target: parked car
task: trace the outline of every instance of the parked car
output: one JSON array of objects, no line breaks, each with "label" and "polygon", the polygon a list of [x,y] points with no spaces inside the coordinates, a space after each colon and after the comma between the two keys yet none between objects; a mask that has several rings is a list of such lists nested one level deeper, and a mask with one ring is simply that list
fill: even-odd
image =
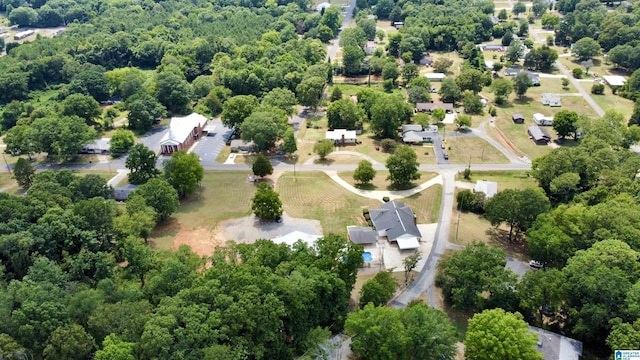
[{"label": "parked car", "polygon": [[544,267],[545,266],[541,263],[537,261],[533,260],[532,259],[529,263],[529,266],[535,269],[539,269]]}]

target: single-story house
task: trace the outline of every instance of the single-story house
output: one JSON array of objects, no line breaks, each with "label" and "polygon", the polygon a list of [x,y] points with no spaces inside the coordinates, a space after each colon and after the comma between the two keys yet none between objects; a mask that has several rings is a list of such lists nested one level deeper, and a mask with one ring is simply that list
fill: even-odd
[{"label": "single-story house", "polygon": [[248,142],[241,139],[235,139],[230,142],[230,150],[233,152],[251,152],[255,151],[255,145],[253,141],[248,141]]},{"label": "single-story house", "polygon": [[548,93],[542,93],[541,96],[541,101],[543,105],[547,105],[551,107],[557,107],[561,106],[561,100],[559,95],[558,94]]},{"label": "single-story house", "polygon": [[171,120],[168,133],[160,140],[161,154],[171,154],[182,149],[187,150],[196,141],[202,136],[203,130],[207,123],[207,119],[205,116],[195,113],[189,115],[184,117],[173,117]]},{"label": "single-story house", "polygon": [[348,144],[356,144],[357,140],[356,130],[336,129],[326,132],[325,137],[326,139],[333,140],[336,145],[343,144],[341,145]]},{"label": "single-story house", "polygon": [[378,235],[376,231],[369,227],[357,226],[347,226],[348,239],[354,243],[362,245],[371,244],[375,244],[378,239]]},{"label": "single-story house", "polygon": [[531,81],[532,86],[540,86],[540,80],[539,75],[533,72],[529,71],[525,71],[526,75],[527,74]]},{"label": "single-story house", "polygon": [[512,114],[512,121],[515,123],[519,124],[523,124],[525,120],[525,118],[522,114],[516,113],[517,114]]},{"label": "single-story house", "polygon": [[476,193],[480,192],[484,193],[487,199],[492,197],[497,194],[498,190],[498,186],[497,182],[488,181],[482,180],[478,180],[475,185],[474,190]]},{"label": "single-story house", "polygon": [[409,143],[416,144],[427,142],[434,142],[434,135],[432,132],[422,131],[409,131],[404,133],[403,134],[403,142],[409,144]]},{"label": "single-story house", "polygon": [[14,40],[21,40],[26,38],[30,36],[35,34],[35,31],[33,30],[28,30],[20,32],[19,32],[14,35]]},{"label": "single-story house", "polygon": [[626,79],[622,76],[616,76],[602,76],[603,79],[607,85],[612,86],[622,86],[626,83]]},{"label": "single-story house", "polygon": [[400,250],[415,249],[420,247],[419,242],[422,236],[416,224],[416,217],[411,208],[405,204],[392,200],[381,205],[380,209],[370,209],[371,220],[378,235],[379,236],[386,236],[389,242],[393,243],[397,243]]},{"label": "single-story house", "polygon": [[418,124],[403,124],[400,129],[403,134],[406,132],[411,131],[422,131],[423,129],[422,125]]},{"label": "single-story house", "polygon": [[374,41],[367,41],[363,49],[366,55],[372,55],[376,48],[376,45]]},{"label": "single-story house", "polygon": [[431,81],[438,82],[442,81],[445,77],[446,79],[446,74],[442,73],[427,73],[426,72],[425,77]]},{"label": "single-story house", "polygon": [[392,26],[398,30],[403,27],[404,27],[404,22],[398,21],[394,22],[391,22],[391,26]]},{"label": "single-story house", "polygon": [[499,25],[500,21],[500,19],[499,18],[495,16],[491,16],[490,18],[494,26],[495,25]]},{"label": "single-story house", "polygon": [[430,113],[434,110],[440,108],[444,109],[446,113],[453,113],[453,104],[449,103],[416,103],[415,112],[426,112]]},{"label": "single-story house", "polygon": [[299,231],[294,231],[282,236],[271,239],[274,243],[279,244],[286,244],[292,247],[296,242],[301,241],[311,248],[315,247],[316,242],[319,238],[324,237],[321,235],[311,234]]},{"label": "single-story house", "polygon": [[543,360],[578,360],[582,358],[583,350],[583,344],[579,341],[550,331],[535,327],[529,326],[529,332],[538,335],[538,340],[536,350],[543,354]]},{"label": "single-story house", "polygon": [[327,8],[331,6],[332,5],[328,2],[322,2],[316,6],[316,11],[320,13],[321,13]]},{"label": "single-story house", "polygon": [[504,71],[504,75],[507,76],[517,76],[520,72],[522,70],[515,68],[506,68]]},{"label": "single-story house", "polygon": [[93,143],[82,145],[81,153],[90,154],[108,154],[110,151],[110,138],[103,138],[95,140]]},{"label": "single-story house", "polygon": [[542,115],[544,114],[538,113],[534,113],[533,116],[533,120],[536,125],[541,126],[552,126],[553,124],[553,117],[547,116]]},{"label": "single-story house", "polygon": [[425,66],[432,66],[433,62],[433,60],[430,56],[426,55],[420,59],[419,64]]},{"label": "single-story house", "polygon": [[480,50],[483,51],[495,51],[504,52],[506,47],[499,44],[490,44],[488,45],[479,45]]},{"label": "single-story house", "polygon": [[137,186],[131,184],[127,184],[129,185],[114,188],[114,199],[117,201],[126,201],[131,193],[135,190],[136,190]]},{"label": "single-story house", "polygon": [[536,144],[541,145],[546,145],[550,142],[551,138],[549,134],[546,131],[546,130],[538,126],[529,126],[528,129],[528,133],[530,137]]}]

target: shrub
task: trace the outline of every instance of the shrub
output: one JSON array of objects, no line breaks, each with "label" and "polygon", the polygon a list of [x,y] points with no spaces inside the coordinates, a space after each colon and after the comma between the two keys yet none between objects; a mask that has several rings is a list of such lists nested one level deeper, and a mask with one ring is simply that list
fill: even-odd
[{"label": "shrub", "polygon": [[386,196],[382,198],[383,202],[385,202],[385,203],[390,201],[390,198],[387,196]]},{"label": "shrub", "polygon": [[382,146],[383,151],[388,152],[393,152],[393,151],[397,145],[396,141],[392,139],[384,139],[380,142],[381,148]]},{"label": "shrub", "polygon": [[574,68],[572,71],[573,77],[577,79],[581,79],[583,77],[584,73],[582,69],[580,68]]},{"label": "shrub", "polygon": [[594,83],[591,89],[591,92],[592,94],[603,95],[605,90],[605,85],[600,83]]}]

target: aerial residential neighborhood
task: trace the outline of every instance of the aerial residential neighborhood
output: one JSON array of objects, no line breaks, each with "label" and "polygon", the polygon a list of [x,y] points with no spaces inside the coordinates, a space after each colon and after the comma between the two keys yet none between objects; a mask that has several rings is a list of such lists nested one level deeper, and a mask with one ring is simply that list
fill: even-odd
[{"label": "aerial residential neighborhood", "polygon": [[0,358],[15,359],[523,359],[632,359],[640,349],[640,313],[637,306],[640,286],[640,52],[635,34],[640,27],[640,2],[514,0],[421,2],[412,0],[248,1],[74,1],[1,2],[0,7],[0,225]]}]

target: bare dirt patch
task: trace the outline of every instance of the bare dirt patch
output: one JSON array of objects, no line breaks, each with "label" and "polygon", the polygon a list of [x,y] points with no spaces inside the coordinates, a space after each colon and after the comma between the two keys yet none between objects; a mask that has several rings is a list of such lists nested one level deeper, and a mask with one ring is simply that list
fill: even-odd
[{"label": "bare dirt patch", "polygon": [[204,228],[197,228],[192,230],[185,229],[181,229],[176,236],[173,243],[173,248],[177,249],[182,245],[188,245],[192,251],[201,256],[210,256],[214,251],[216,247],[224,245],[226,241],[219,236],[219,232]]}]

